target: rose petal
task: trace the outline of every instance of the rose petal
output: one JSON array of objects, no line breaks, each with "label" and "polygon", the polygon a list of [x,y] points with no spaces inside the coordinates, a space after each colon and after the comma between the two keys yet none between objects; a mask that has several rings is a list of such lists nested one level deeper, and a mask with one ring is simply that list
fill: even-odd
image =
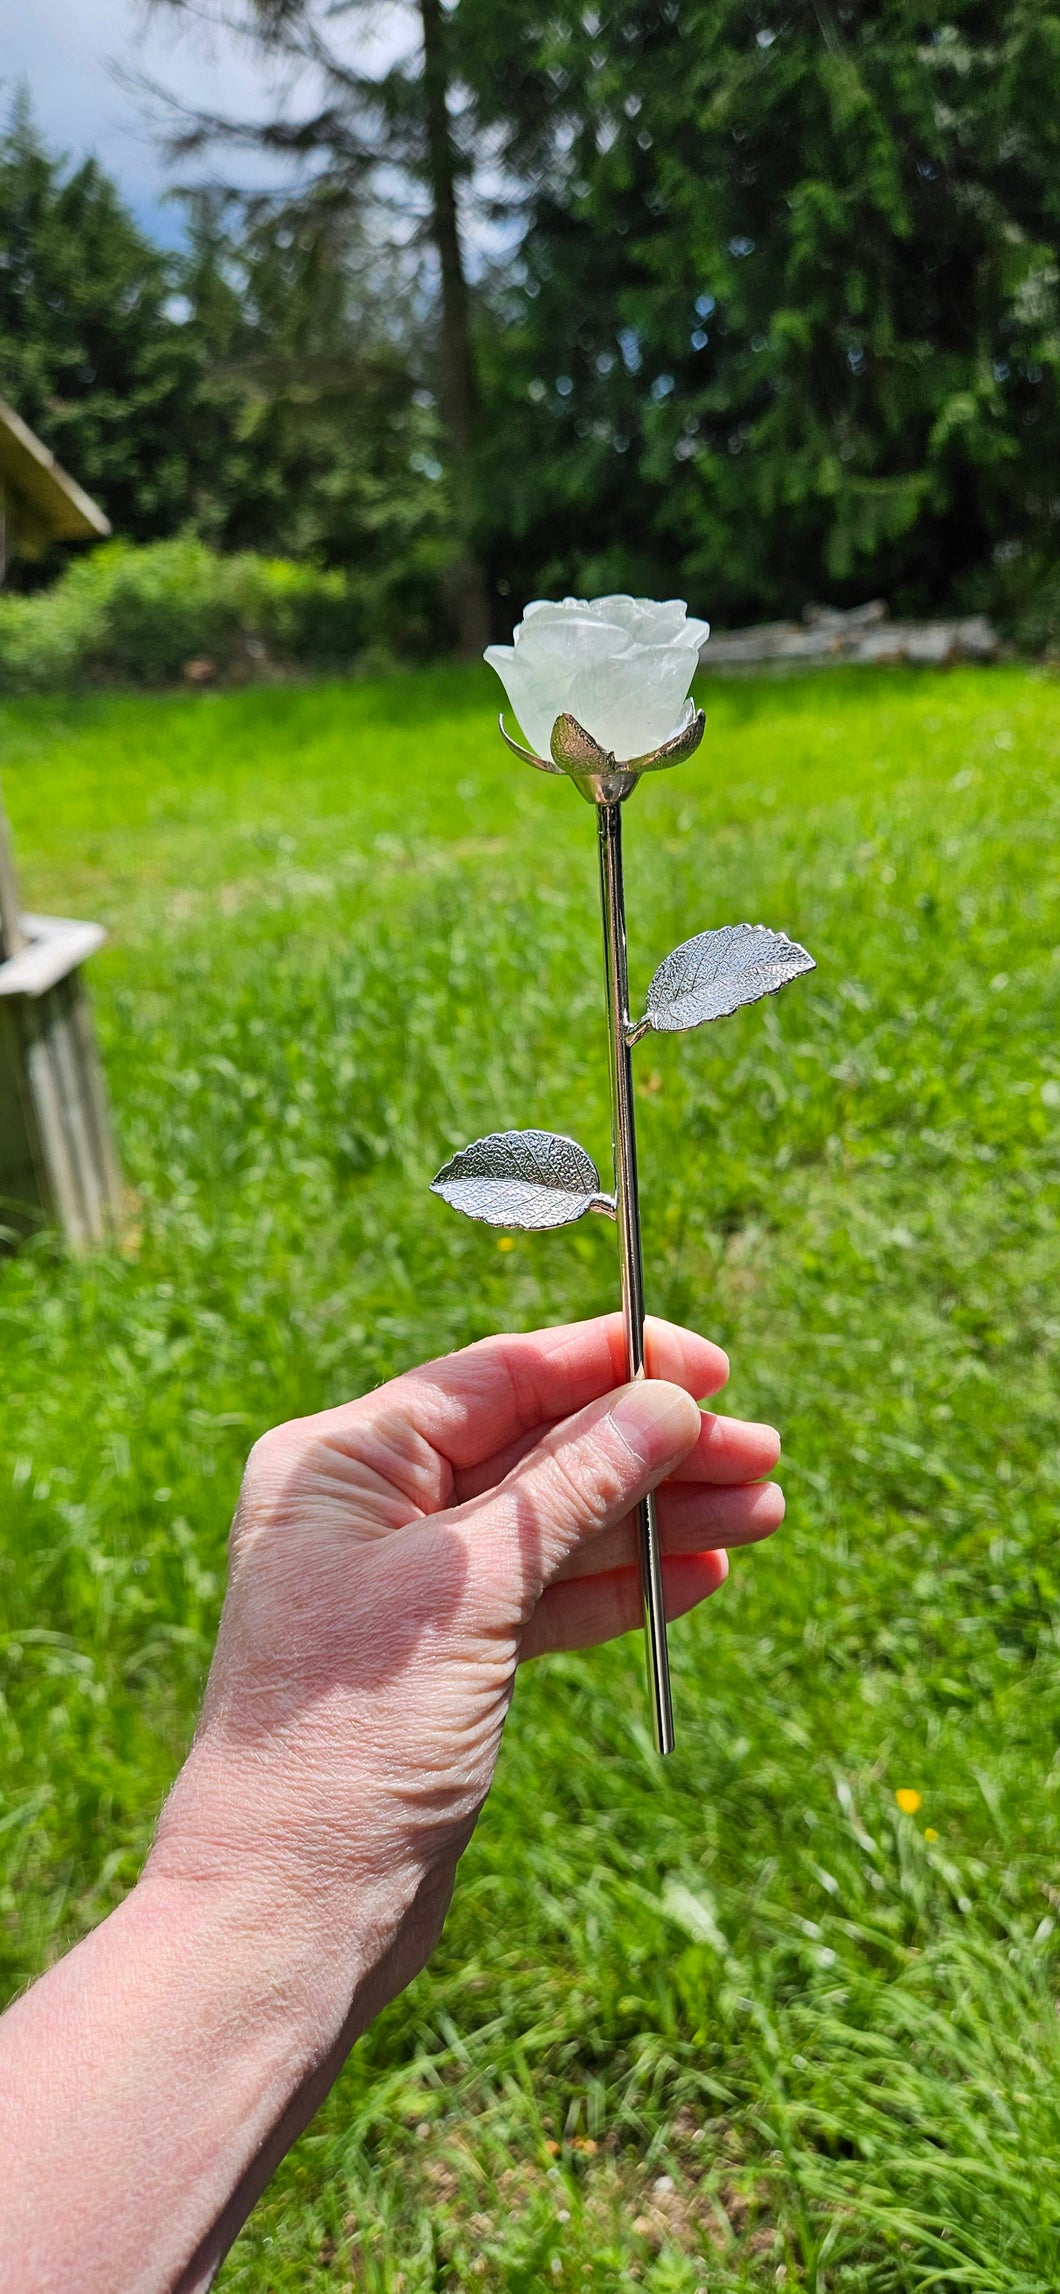
[{"label": "rose petal", "polygon": [[595,600],[531,601],[509,647],[490,647],[485,656],[500,677],[528,742],[545,757],[557,715],[571,713],[604,750],[620,760],[649,751],[669,739],[678,726],[709,624],[689,618],[683,600],[655,601],[618,594]]}]

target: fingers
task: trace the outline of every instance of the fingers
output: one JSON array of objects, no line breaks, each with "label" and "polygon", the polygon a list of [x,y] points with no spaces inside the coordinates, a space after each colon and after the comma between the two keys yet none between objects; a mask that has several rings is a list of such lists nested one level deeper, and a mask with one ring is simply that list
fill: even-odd
[{"label": "fingers", "polygon": [[[781,1527],[786,1504],[782,1490],[774,1483],[749,1484],[727,1490],[685,1484],[675,1477],[661,1486],[656,1494],[660,1535],[665,1557],[685,1556],[722,1548],[733,1549],[765,1540]],[[635,1517],[632,1513],[624,1521],[582,1542],[563,1564],[557,1575],[565,1581],[637,1566],[637,1537]]]},{"label": "fingers", "polygon": [[[698,1401],[721,1390],[729,1377],[729,1360],[722,1348],[694,1333],[656,1317],[648,1316],[645,1322],[645,1363],[647,1376],[680,1385]],[[606,1318],[619,1324],[617,1352],[623,1378],[625,1370],[621,1317]]]},{"label": "fingers", "polygon": [[[373,1406],[382,1402],[408,1410],[417,1429],[460,1471],[498,1460],[538,1430],[563,1419],[625,1383],[627,1372],[621,1315],[532,1333],[496,1336],[407,1373],[368,1399]],[[681,1387],[687,1395],[700,1398],[717,1392],[728,1376],[728,1359],[719,1347],[687,1330],[650,1318],[645,1329],[648,1377]]]},{"label": "fingers", "polygon": [[[780,1455],[780,1437],[773,1428],[704,1413],[698,1447],[678,1470],[684,1478],[732,1483],[755,1479],[774,1468]],[[710,1368],[716,1378],[721,1350],[669,1324],[649,1320],[646,1328],[649,1375],[675,1383],[696,1395],[702,1375]],[[460,1503],[498,1484],[542,1438],[553,1421],[540,1421],[522,1429],[517,1436],[494,1454],[484,1452],[469,1465],[453,1469],[453,1496]],[[555,1414],[559,1419],[569,1414],[570,1402]]]},{"label": "fingers", "polygon": [[746,1484],[731,1488],[715,1488],[686,1484],[676,1475],[659,1493],[660,1524],[665,1550],[675,1554],[700,1552],[717,1545],[732,1548],[753,1544],[772,1536],[781,1525],[785,1515],[785,1492],[774,1482]]},{"label": "fingers", "polygon": [[697,1404],[677,1384],[649,1379],[625,1387],[552,1428],[499,1487],[449,1516],[458,1534],[466,1539],[469,1571],[480,1599],[499,1627],[526,1623],[543,1588],[584,1541],[618,1526],[646,1493],[664,1479],[697,1442],[700,1422]]},{"label": "fingers", "polygon": [[703,1412],[701,1418],[701,1429],[696,1445],[675,1471],[675,1478],[684,1481],[703,1482],[725,1485],[757,1480],[775,1469],[781,1454],[781,1440],[778,1432],[771,1426]]},{"label": "fingers", "polygon": [[[631,1568],[608,1572],[592,1578],[554,1583],[546,1589],[522,1637],[521,1656],[523,1660],[546,1653],[587,1648],[617,1637],[642,1625],[643,1617],[639,1571]],[[719,1550],[664,1561],[663,1571],[665,1608],[668,1621],[681,1617],[720,1588],[728,1573],[727,1554]]]},{"label": "fingers", "polygon": [[[775,1469],[781,1449],[780,1436],[771,1426],[702,1413],[700,1435],[687,1457],[675,1469],[675,1480],[727,1485],[755,1481]],[[538,1442],[549,1429],[545,1425],[528,1431],[497,1455],[453,1475],[453,1495],[459,1503],[498,1484]]]}]

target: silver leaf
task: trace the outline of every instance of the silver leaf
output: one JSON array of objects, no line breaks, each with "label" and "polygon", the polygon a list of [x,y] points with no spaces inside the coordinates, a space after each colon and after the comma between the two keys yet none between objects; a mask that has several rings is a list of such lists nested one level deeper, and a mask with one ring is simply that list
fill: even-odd
[{"label": "silver leaf", "polygon": [[646,1018],[631,1032],[631,1040],[650,1029],[659,1032],[678,1032],[720,1018],[775,992],[800,974],[816,969],[813,959],[801,945],[764,926],[743,923],[703,932],[676,948],[657,970],[648,990]]},{"label": "silver leaf", "polygon": [[491,1134],[455,1154],[434,1179],[430,1189],[467,1216],[495,1226],[528,1230],[556,1228],[576,1221],[592,1208],[613,1215],[612,1199],[601,1192],[600,1178],[592,1159],[573,1139],[539,1130]]}]

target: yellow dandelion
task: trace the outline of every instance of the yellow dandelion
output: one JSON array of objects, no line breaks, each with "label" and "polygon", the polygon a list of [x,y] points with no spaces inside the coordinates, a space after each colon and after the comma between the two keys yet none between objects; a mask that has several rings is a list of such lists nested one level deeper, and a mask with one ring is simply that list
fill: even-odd
[{"label": "yellow dandelion", "polygon": [[930,1843],[937,1842],[939,1835],[937,1831],[934,1827],[929,1826],[924,1829],[924,1840]]},{"label": "yellow dandelion", "polygon": [[498,1251],[505,1253],[510,1252],[515,1248],[514,1238],[508,1235],[503,1235],[498,1239],[497,1246]]},{"label": "yellow dandelion", "polygon": [[911,1815],[916,1813],[922,1807],[922,1794],[913,1788],[903,1787],[896,1790],[894,1795],[896,1803],[902,1812]]}]

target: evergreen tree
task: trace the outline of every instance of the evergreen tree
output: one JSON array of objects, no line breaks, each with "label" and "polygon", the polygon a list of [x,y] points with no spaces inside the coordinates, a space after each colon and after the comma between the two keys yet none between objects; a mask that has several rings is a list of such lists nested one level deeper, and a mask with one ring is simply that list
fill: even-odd
[{"label": "evergreen tree", "polygon": [[[388,13],[406,18],[407,51],[373,69],[366,57],[374,27],[370,0],[222,0],[220,20],[274,58],[310,71],[321,98],[295,118],[286,112],[262,125],[198,114],[174,130],[170,148],[185,155],[219,142],[261,148],[298,165],[310,175],[309,211],[324,192],[341,207],[348,229],[389,212],[395,242],[411,262],[419,245],[430,247],[436,272],[435,370],[443,427],[454,548],[448,577],[459,650],[477,655],[490,633],[488,594],[478,543],[481,504],[476,479],[477,382],[458,192],[470,155],[460,133],[451,14],[440,0],[401,0]],[[195,0],[155,0],[155,5],[186,16],[197,13]],[[296,212],[294,198],[283,203],[289,216]]]},{"label": "evergreen tree", "polygon": [[143,237],[97,161],[72,166],[46,150],[22,98],[0,143],[0,391],[102,505],[121,539],[152,540],[191,526],[217,547],[310,557],[361,575],[372,600],[371,625],[391,643],[441,643],[446,632],[439,594],[454,553],[438,408],[412,353],[415,335],[393,276],[376,278],[342,203],[325,184],[290,210],[264,198],[249,208],[215,194],[188,199],[188,243],[181,254],[165,256]]},{"label": "evergreen tree", "polygon": [[119,535],[145,539],[172,529],[190,514],[196,462],[207,457],[196,429],[203,361],[201,349],[167,309],[174,284],[167,261],[143,236],[99,164],[91,158],[74,167],[48,152],[35,129],[26,99],[20,95],[0,141],[0,391],[104,509]]},{"label": "evergreen tree", "polygon": [[445,642],[440,595],[452,556],[453,512],[443,467],[444,442],[438,408],[416,355],[415,329],[401,282],[361,243],[334,189],[324,184],[290,208],[264,196],[247,203],[213,191],[188,197],[188,247],[179,270],[189,321],[206,353],[206,392],[227,448],[213,493],[200,499],[197,523],[204,534],[222,547],[264,547],[345,567],[372,587],[378,624],[393,642]]},{"label": "evergreen tree", "polygon": [[732,618],[883,588],[897,605],[920,606],[989,593],[998,561],[1055,559],[1060,496],[1054,478],[1060,440],[1060,15],[1043,0],[721,0],[614,0],[600,16],[582,6],[460,0],[464,71],[483,59],[474,97],[484,123],[492,112],[534,193],[519,278],[506,289],[508,331],[488,357],[491,432],[500,441],[485,493],[515,544],[509,570],[520,591],[538,566],[549,587],[627,582],[681,587]]},{"label": "evergreen tree", "polygon": [[[127,534],[161,534],[190,519],[220,543],[289,550],[363,568],[411,634],[436,631],[446,582],[465,649],[478,644],[491,595],[618,588],[677,590],[729,621],[882,590],[898,609],[1014,598],[1058,562],[1060,421],[1060,11],[1047,0],[610,0],[605,14],[587,0],[407,0],[408,53],[375,70],[363,56],[368,0],[224,0],[273,54],[315,63],[321,102],[262,129],[198,119],[182,137],[186,149],[227,133],[304,164],[304,177],[284,198],[192,201],[188,253],[176,264],[148,245],[95,162],[72,169],[45,153],[23,108],[0,144],[0,386]],[[473,311],[461,233],[490,207],[507,214],[507,255],[490,268],[479,245]]]}]

